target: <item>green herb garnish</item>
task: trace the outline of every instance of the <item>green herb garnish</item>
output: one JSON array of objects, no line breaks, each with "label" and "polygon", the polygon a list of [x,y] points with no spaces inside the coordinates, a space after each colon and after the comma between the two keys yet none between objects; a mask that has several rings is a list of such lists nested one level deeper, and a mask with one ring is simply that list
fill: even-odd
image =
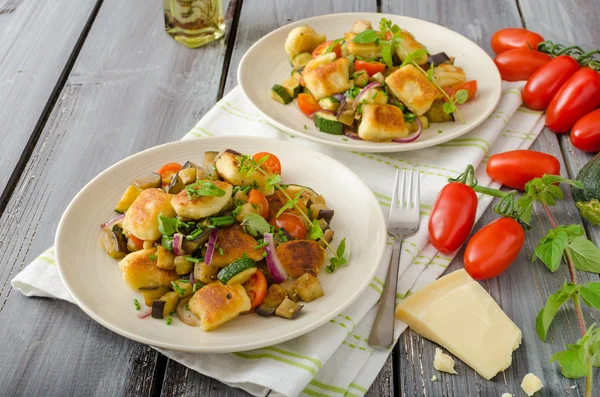
[{"label": "green herb garnish", "polygon": [[244,231],[254,237],[268,233],[270,229],[269,225],[266,220],[259,215],[255,213],[248,213],[243,219],[241,225]]},{"label": "green herb garnish", "polygon": [[168,317],[166,320],[166,325],[171,325],[172,321],[172,317]]},{"label": "green herb garnish", "polygon": [[133,303],[136,309],[137,310],[139,311],[141,307],[139,302],[136,298],[135,300],[134,298]]},{"label": "green herb garnish", "polygon": [[226,194],[225,190],[219,188],[212,182],[204,181],[200,180],[186,186],[186,190],[189,200],[206,196],[218,197],[222,197]]}]

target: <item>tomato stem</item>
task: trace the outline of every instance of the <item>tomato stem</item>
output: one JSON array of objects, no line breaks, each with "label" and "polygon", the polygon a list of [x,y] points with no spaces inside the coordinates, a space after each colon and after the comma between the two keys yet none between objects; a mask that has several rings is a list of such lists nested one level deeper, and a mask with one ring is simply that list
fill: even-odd
[{"label": "tomato stem", "polygon": [[511,193],[509,192],[504,192],[500,190],[482,186],[477,185],[472,188],[476,192],[496,197],[503,198],[509,195]]}]

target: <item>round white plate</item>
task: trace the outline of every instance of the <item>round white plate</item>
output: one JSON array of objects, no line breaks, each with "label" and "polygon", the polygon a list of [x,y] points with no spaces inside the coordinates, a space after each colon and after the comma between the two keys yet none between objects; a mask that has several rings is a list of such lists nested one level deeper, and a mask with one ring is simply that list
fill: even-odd
[{"label": "round white plate", "polygon": [[[147,344],[164,348],[192,352],[229,352],[249,350],[282,342],[302,335],[322,325],[340,313],[355,300],[371,281],[384,251],[386,239],[385,222],[379,206],[371,191],[361,179],[340,163],[326,156],[303,147],[280,141],[253,137],[215,137],[202,139],[174,142],[146,150],[121,161],[104,171],[85,186],[68,206],[59,224],[55,242],[60,277],[72,297],[87,314],[102,325],[128,338]],[[284,183],[295,183],[309,186],[325,197],[328,203],[335,211],[332,226],[336,233],[333,246],[337,247],[341,238],[346,237],[348,265],[331,274],[323,270],[319,276],[326,296],[305,305],[302,315],[292,321],[276,317],[265,318],[255,314],[243,315],[211,332],[203,332],[199,328],[187,326],[175,318],[170,326],[165,321],[151,318],[139,319],[132,300],[137,298],[144,308],[142,296],[130,289],[124,282],[115,260],[107,256],[99,244],[100,224],[116,215],[112,209],[133,179],[158,168],[166,162],[202,161],[204,151],[218,151],[229,148],[250,154],[265,150],[275,154],[281,159]]]},{"label": "round white plate", "polygon": [[[359,150],[369,152],[403,152],[433,146],[461,136],[482,123],[492,112],[498,104],[501,94],[501,78],[495,65],[487,53],[476,44],[458,33],[434,23],[398,15],[371,13],[345,13],[319,16],[298,21],[282,27],[268,34],[253,45],[246,53],[239,64],[238,73],[238,81],[244,93],[269,122],[288,133],[296,134],[313,141],[334,146],[348,150]],[[353,22],[357,20],[369,20],[374,28],[378,27],[380,18],[385,18],[414,34],[415,38],[426,46],[431,54],[443,51],[456,58],[455,65],[463,68],[469,80],[477,80],[478,92],[475,98],[459,108],[465,119],[465,124],[454,122],[432,124],[416,141],[409,143],[382,143],[354,140],[346,137],[327,134],[317,130],[313,122],[300,112],[295,101],[287,105],[279,104],[272,99],[270,90],[273,85],[284,80],[290,75],[291,67],[283,46],[288,34],[294,27],[306,25],[327,36],[328,40],[343,38],[343,34],[351,29]]]}]

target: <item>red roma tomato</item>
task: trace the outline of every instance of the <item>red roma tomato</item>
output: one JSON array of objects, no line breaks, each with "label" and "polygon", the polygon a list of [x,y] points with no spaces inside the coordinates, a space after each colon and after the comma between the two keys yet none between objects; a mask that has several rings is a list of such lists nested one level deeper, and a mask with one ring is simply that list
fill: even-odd
[{"label": "red roma tomato", "polygon": [[498,54],[505,51],[513,49],[537,49],[537,45],[545,39],[540,35],[523,28],[506,28],[498,31],[491,37],[491,46],[494,53]]},{"label": "red roma tomato", "polygon": [[429,235],[432,245],[442,253],[449,253],[459,248],[466,240],[474,224],[477,207],[477,198],[475,193],[472,188],[464,184],[454,182],[447,185],[441,190],[431,211],[428,227]]},{"label": "red roma tomato", "polygon": [[494,60],[503,80],[512,81],[527,80],[539,69],[550,61],[551,59],[550,55],[540,52],[527,49],[512,49],[498,54]]},{"label": "red roma tomato", "polygon": [[597,108],[600,104],[600,73],[588,68],[582,68],[577,72],[564,84],[551,101],[547,109],[545,121],[549,129],[556,133],[565,132],[571,129],[580,118]]},{"label": "red roma tomato", "polygon": [[278,218],[273,218],[270,223],[277,229],[282,228],[291,236],[295,238],[301,239],[305,239],[306,235],[306,227],[302,219],[298,216],[289,212],[285,212],[280,214]]},{"label": "red roma tomato", "polygon": [[467,245],[464,255],[464,268],[474,279],[481,280],[496,277],[505,271],[514,261],[518,255],[524,243],[525,238],[525,234],[521,225],[514,219],[505,217],[495,220],[481,229],[473,235]]},{"label": "red roma tomato", "polygon": [[268,173],[273,174],[277,174],[281,175],[281,165],[280,161],[277,156],[271,153],[267,152],[260,152],[253,155],[253,160],[258,161],[265,156],[268,156],[267,160],[260,166],[265,169]]},{"label": "red roma tomato", "polygon": [[[312,53],[312,57],[315,58],[323,54],[327,49],[333,42],[334,41],[326,41],[315,48],[315,49]],[[336,44],[330,52],[334,52],[336,54],[336,58],[341,58],[341,48],[340,44]]]},{"label": "red roma tomato", "polygon": [[357,71],[361,70],[365,70],[369,76],[373,76],[375,74],[384,72],[386,68],[385,64],[378,62],[365,61],[361,60],[355,60],[355,70]]},{"label": "red roma tomato", "polygon": [[600,108],[583,117],[578,121],[577,121],[572,130],[570,135],[570,139],[573,145],[582,151],[591,152],[600,152]]},{"label": "red roma tomato", "polygon": [[487,174],[495,181],[499,182],[508,187],[521,190],[524,190],[525,184],[535,178],[541,177],[545,174],[560,175],[560,163],[554,156],[544,153],[527,150],[514,150],[493,155],[489,158],[486,168]]},{"label": "red roma tomato", "polygon": [[569,56],[564,55],[553,59],[539,69],[530,77],[525,86],[522,94],[523,100],[528,108],[536,110],[545,110],[555,95],[567,80],[580,69],[579,63]]},{"label": "red roma tomato", "polygon": [[251,309],[258,307],[263,301],[265,297],[267,288],[267,282],[265,277],[261,270],[257,270],[243,285],[251,302]]},{"label": "red roma tomato", "polygon": [[248,201],[250,203],[259,209],[261,215],[264,219],[268,220],[270,216],[269,204],[265,196],[259,191],[255,189],[253,189],[249,192]]},{"label": "red roma tomato", "polygon": [[144,240],[138,238],[132,234],[130,232],[129,237],[129,239],[132,240],[132,241],[136,248],[140,250],[143,249]]}]

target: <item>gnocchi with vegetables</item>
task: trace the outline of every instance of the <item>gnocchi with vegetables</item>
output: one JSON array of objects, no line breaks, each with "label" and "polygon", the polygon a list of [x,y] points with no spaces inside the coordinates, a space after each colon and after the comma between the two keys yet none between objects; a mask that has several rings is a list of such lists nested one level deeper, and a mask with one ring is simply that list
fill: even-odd
[{"label": "gnocchi with vegetables", "polygon": [[[116,259],[126,285],[140,294],[147,308],[143,311],[138,299],[133,300],[141,318],[150,317],[166,320],[168,326],[175,316],[187,325],[200,327],[202,331],[211,331],[243,314],[252,313],[267,317],[272,315],[291,320],[300,315],[303,306],[299,301],[310,302],[325,295],[318,276],[330,251],[331,255],[327,271],[332,272],[344,264],[345,238],[336,249],[331,246],[335,234],[330,225],[335,214],[323,197],[309,187],[282,183],[281,163],[274,154],[263,152],[250,156],[228,149],[221,152],[206,152],[201,166],[188,160],[185,164],[167,163],[156,172],[135,180],[125,190],[114,210],[121,214],[102,225],[99,242],[109,256]],[[294,44],[290,51],[305,50],[321,39],[316,34],[311,40]]]},{"label": "gnocchi with vegetables", "polygon": [[[292,103],[296,97],[299,110],[313,120],[315,127],[322,132],[335,135],[342,135],[359,140],[406,143],[418,139],[423,130],[429,128],[430,124],[455,121],[455,114],[461,122],[465,122],[457,106],[471,99],[476,93],[476,80],[468,81],[464,70],[454,64],[454,58],[444,53],[433,54],[408,31],[384,18],[379,21],[378,29],[374,29],[369,20],[359,20],[340,38],[328,41],[326,37],[308,26],[296,27],[289,33],[284,46],[292,67],[291,76],[271,88],[271,98],[284,105]],[[464,89],[467,84],[471,89]]]}]

